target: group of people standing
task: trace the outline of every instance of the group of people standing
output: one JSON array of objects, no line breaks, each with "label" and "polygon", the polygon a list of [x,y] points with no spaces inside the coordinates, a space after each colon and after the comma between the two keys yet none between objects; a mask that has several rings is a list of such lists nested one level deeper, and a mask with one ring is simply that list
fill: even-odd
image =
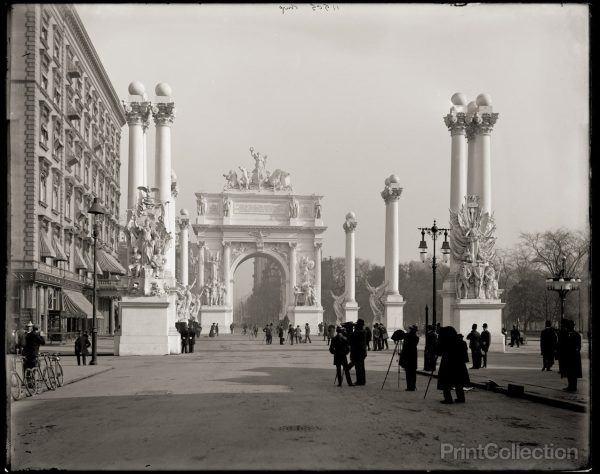
[{"label": "group of people standing", "polygon": [[[350,322],[346,322],[336,328],[336,334],[331,340],[329,346],[330,353],[334,356],[333,363],[336,367],[336,379],[339,388],[342,384],[342,369],[347,383],[350,387],[356,385],[361,386],[366,384],[366,374],[364,362],[367,356],[367,334],[365,330],[365,324],[363,319],[358,319],[356,323]],[[350,371],[353,367],[355,369],[356,377],[356,381],[352,382]],[[350,361],[348,364],[347,355],[350,354]]]},{"label": "group of people standing", "polygon": [[[310,336],[311,331],[309,323],[305,323],[304,332],[305,330],[305,337],[302,341],[302,328],[298,325],[294,328],[293,324],[289,324],[287,332],[287,336],[290,342],[290,345],[293,345],[295,339],[296,344],[303,343],[312,343]],[[282,336],[280,336],[280,344],[284,344],[286,341],[282,341]]]},{"label": "group of people standing", "polygon": [[201,325],[195,321],[190,321],[189,325],[185,322],[177,324],[178,332],[180,333],[181,341],[181,353],[193,353],[196,340],[200,336],[202,329]]},{"label": "group of people standing", "polygon": [[577,392],[577,379],[582,378],[581,349],[581,337],[579,333],[575,331],[575,325],[574,321],[567,319],[563,319],[561,329],[557,332],[552,326],[551,321],[546,321],[545,328],[540,335],[540,346],[543,364],[542,371],[551,371],[556,358],[559,364],[559,372],[562,378],[567,378],[569,384],[563,390],[571,392]]}]

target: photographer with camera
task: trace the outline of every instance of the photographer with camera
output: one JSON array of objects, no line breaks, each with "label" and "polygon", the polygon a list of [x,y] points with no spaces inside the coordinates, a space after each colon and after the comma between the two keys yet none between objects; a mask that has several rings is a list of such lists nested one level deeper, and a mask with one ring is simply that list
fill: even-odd
[{"label": "photographer with camera", "polygon": [[407,386],[406,391],[416,391],[416,376],[418,356],[417,347],[420,338],[417,335],[417,325],[411,325],[408,332],[405,336],[400,356],[399,365],[405,369]]},{"label": "photographer with camera", "polygon": [[342,376],[341,369],[343,368],[348,386],[353,386],[350,374],[350,371],[347,359],[347,355],[350,351],[350,346],[347,338],[343,333],[343,329],[337,326],[336,330],[337,334],[333,337],[329,346],[329,352],[334,355],[333,363],[336,367],[336,379],[338,382],[338,387],[341,387],[342,383]]}]

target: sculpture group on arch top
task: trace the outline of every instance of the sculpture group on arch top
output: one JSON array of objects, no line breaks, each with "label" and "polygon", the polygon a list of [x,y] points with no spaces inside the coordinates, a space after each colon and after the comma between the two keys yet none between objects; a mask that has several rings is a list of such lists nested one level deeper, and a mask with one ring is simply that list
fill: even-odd
[{"label": "sculpture group on arch top", "polygon": [[282,170],[277,169],[272,173],[266,169],[267,155],[261,155],[260,152],[255,151],[253,147],[250,147],[250,152],[255,162],[255,166],[250,175],[248,168],[240,166],[238,168],[240,171],[231,170],[227,173],[222,175],[227,179],[223,190],[261,190],[292,191],[292,187],[290,183],[290,174]]}]

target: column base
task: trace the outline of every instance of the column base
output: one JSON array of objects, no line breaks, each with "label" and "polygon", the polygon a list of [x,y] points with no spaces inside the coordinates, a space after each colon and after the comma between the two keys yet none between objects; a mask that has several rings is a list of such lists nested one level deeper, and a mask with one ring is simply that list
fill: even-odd
[{"label": "column base", "polygon": [[298,325],[302,328],[302,332],[304,336],[304,327],[307,322],[311,329],[311,335],[318,333],[318,324],[323,321],[323,308],[320,306],[289,306],[287,314],[290,323],[295,327]]},{"label": "column base", "polygon": [[498,299],[455,299],[455,302],[451,305],[454,314],[453,318],[454,322],[453,326],[458,332],[463,334],[465,338],[471,330],[473,324],[477,324],[477,331],[481,333],[483,324],[487,322],[488,330],[491,336],[490,352],[505,352],[505,339],[502,333],[502,308],[506,305]]},{"label": "column base", "polygon": [[383,319],[383,323],[389,335],[393,334],[393,332],[399,329],[404,330],[403,319],[403,307],[406,303],[401,294],[389,294],[385,296],[384,304],[385,308]]},{"label": "column base", "polygon": [[358,313],[359,307],[356,301],[349,302],[351,301],[346,301],[343,306],[345,313],[345,321],[343,322],[353,321],[351,322],[356,322],[358,318]]},{"label": "column base", "polygon": [[176,295],[163,295],[157,296],[123,297],[119,304],[121,329],[114,339],[114,354],[120,356],[131,355],[156,355],[179,354],[181,350],[180,337],[175,327],[176,317]]},{"label": "column base", "polygon": [[200,324],[202,327],[202,332],[207,335],[208,335],[211,326],[214,322],[219,325],[220,333],[229,333],[230,329],[230,325],[233,321],[233,311],[232,307],[224,306],[202,306],[200,310],[199,317]]}]

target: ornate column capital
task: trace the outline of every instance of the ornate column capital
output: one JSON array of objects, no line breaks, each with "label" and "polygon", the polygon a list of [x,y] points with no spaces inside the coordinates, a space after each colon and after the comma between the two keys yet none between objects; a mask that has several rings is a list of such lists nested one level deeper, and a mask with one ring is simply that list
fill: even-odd
[{"label": "ornate column capital", "polygon": [[346,215],[346,220],[344,224],[343,223],[343,228],[346,233],[355,231],[355,230],[357,226],[358,222],[354,213],[352,212],[351,212]]},{"label": "ornate column capital", "polygon": [[149,116],[151,112],[151,102],[132,102],[122,101],[124,111],[127,123],[129,126],[136,125],[140,125],[144,126],[146,120],[149,120]]},{"label": "ornate column capital", "polygon": [[493,129],[498,117],[499,113],[476,112],[467,114],[466,121],[468,125],[467,132],[467,137],[469,140],[478,135],[489,135]]},{"label": "ornate column capital", "polygon": [[177,223],[180,229],[180,231],[187,230],[189,226],[190,221],[189,217],[183,217],[179,216],[178,219]]},{"label": "ornate column capital", "polygon": [[289,247],[294,251],[297,249],[297,242],[288,242]]},{"label": "ornate column capital", "polygon": [[174,101],[169,103],[160,103],[152,105],[152,114],[154,118],[156,126],[171,126],[173,123],[176,111]]},{"label": "ornate column capital", "polygon": [[400,198],[403,188],[398,187],[394,188],[388,185],[387,185],[381,193],[381,195],[385,202],[387,204],[394,201],[398,201]]},{"label": "ornate column capital", "polygon": [[314,246],[317,250],[321,250],[322,248],[323,243],[319,241],[320,242],[314,242]]},{"label": "ornate column capital", "polygon": [[466,113],[462,112],[451,111],[449,114],[444,117],[444,121],[446,125],[452,136],[457,135],[465,135],[467,126],[466,121]]},{"label": "ornate column capital", "polygon": [[229,241],[224,241],[226,240],[222,241],[222,245],[225,250],[231,247],[231,242]]}]

